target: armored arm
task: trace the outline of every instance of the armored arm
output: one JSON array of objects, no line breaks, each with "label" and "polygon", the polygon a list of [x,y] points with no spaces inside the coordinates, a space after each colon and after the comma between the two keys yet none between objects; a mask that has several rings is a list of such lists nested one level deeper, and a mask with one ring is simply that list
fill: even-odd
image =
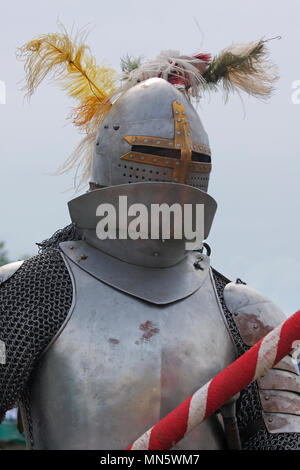
[{"label": "armored arm", "polygon": [[[300,449],[300,381],[298,365],[290,354],[256,382],[252,384],[243,391],[237,403],[237,416],[243,449],[256,450],[269,450]],[[225,286],[223,294],[225,306],[232,317],[233,324],[235,328],[235,342],[240,355],[256,343],[269,332],[285,320],[285,316],[280,309],[268,299],[249,287],[242,284],[229,283]]]},{"label": "armored arm", "polygon": [[24,262],[13,263],[0,268],[0,350],[1,354],[0,359],[0,422],[2,421],[7,410],[13,407],[25,396],[26,386],[41,354],[59,330],[69,312],[72,301],[72,285],[68,271],[58,249],[51,249]]}]

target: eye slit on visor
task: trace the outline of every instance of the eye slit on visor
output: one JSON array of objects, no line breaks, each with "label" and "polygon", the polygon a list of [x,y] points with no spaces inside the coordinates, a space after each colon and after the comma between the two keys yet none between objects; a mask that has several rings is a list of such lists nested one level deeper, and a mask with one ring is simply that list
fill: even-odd
[{"label": "eye slit on visor", "polygon": [[[134,152],[160,156],[170,158],[181,159],[181,151],[176,149],[170,148],[165,148],[145,146],[132,146],[131,150]],[[192,154],[191,160],[197,162],[211,163],[211,157],[205,154],[199,153],[193,151]]]},{"label": "eye slit on visor", "polygon": [[205,163],[211,163],[211,157],[208,155],[195,152],[192,152],[192,158],[191,156],[192,161],[196,162]]}]

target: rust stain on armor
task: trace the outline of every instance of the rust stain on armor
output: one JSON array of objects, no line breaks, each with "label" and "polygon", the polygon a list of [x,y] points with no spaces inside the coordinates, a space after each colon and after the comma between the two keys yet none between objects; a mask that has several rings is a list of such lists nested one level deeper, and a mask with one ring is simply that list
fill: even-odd
[{"label": "rust stain on armor", "polygon": [[159,328],[152,322],[148,320],[140,325],[140,330],[144,332],[141,338],[139,339],[143,342],[149,342],[154,335],[159,333]]},{"label": "rust stain on armor", "polygon": [[281,371],[273,369],[270,369],[265,375],[257,380],[258,385],[261,390],[276,390],[289,391],[294,392],[300,394],[300,384],[299,377],[295,374],[288,372]]},{"label": "rust stain on armor", "polygon": [[113,338],[109,338],[108,342],[113,345],[116,345],[120,343],[121,342],[117,339]]},{"label": "rust stain on armor", "polygon": [[270,413],[263,412],[263,418],[268,431],[275,434],[281,432],[299,432],[300,416],[288,414]]},{"label": "rust stain on armor", "polygon": [[290,392],[278,390],[274,391],[271,390],[263,391],[260,390],[260,397],[262,405],[264,411],[271,413],[286,413],[291,414],[300,415],[300,398],[298,394]]},{"label": "rust stain on armor", "polygon": [[263,413],[264,420],[269,432],[275,432],[279,430],[285,426],[289,424],[288,415],[287,417],[280,415],[275,415]]},{"label": "rust stain on armor", "polygon": [[274,327],[265,324],[259,319],[257,315],[253,314],[248,314],[238,312],[234,315],[234,319],[237,326],[244,342],[248,346],[252,346],[256,343],[271,331],[272,331]]},{"label": "rust stain on armor", "polygon": [[81,257],[77,259],[78,263],[82,263],[81,262],[86,260],[87,258],[88,260],[88,256],[86,255],[85,255],[81,256]]}]

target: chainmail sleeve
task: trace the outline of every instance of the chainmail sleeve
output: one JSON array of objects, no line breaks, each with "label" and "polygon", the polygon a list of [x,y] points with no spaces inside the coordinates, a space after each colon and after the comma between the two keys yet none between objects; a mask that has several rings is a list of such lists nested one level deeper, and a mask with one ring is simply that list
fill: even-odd
[{"label": "chainmail sleeve", "polygon": [[59,330],[67,316],[71,306],[73,293],[71,279],[65,264],[57,247],[48,249],[24,262],[14,275],[0,286],[0,340],[5,343],[6,353],[6,363],[0,365],[0,422],[2,421],[7,410],[15,406],[24,391],[31,374],[42,352],[51,341]]},{"label": "chainmail sleeve", "polygon": [[[269,433],[265,425],[262,414],[262,407],[258,387],[256,381],[242,391],[237,402],[237,419],[243,450],[300,450],[300,433],[295,432],[287,433],[279,433],[275,434]],[[239,356],[245,353],[249,348],[243,341],[241,337],[232,315],[226,306],[223,295],[225,286],[230,282],[227,278],[222,275],[213,269],[213,275],[219,299],[221,304],[234,342]]]}]

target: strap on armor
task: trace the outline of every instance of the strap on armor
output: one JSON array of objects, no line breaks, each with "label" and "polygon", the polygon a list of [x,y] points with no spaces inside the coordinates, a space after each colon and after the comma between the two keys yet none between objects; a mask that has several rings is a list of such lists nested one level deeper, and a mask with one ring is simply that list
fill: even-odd
[{"label": "strap on armor", "polygon": [[235,396],[224,405],[222,407],[220,410],[223,420],[225,433],[227,441],[228,449],[231,450],[241,450],[241,442],[239,430],[238,425],[236,409],[236,402],[240,394]]}]

